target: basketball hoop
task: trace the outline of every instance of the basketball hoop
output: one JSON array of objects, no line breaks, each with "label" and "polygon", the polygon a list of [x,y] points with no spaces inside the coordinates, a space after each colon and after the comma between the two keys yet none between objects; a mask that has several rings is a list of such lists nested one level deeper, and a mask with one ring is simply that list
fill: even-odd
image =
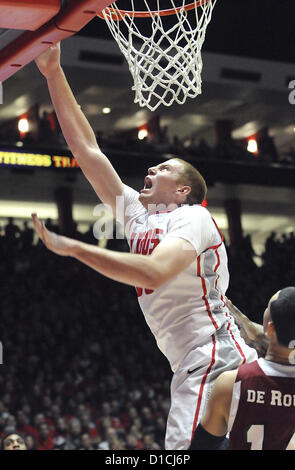
[{"label": "basketball hoop", "polygon": [[[121,51],[127,60],[134,83],[132,88],[135,92],[134,102],[153,111],[160,105],[170,106],[174,103],[183,104],[187,98],[196,98],[202,91],[202,86],[201,74],[203,66],[201,52],[207,28],[212,16],[212,12],[217,0],[196,0],[192,3],[185,4],[185,0],[155,0],[153,9],[150,0],[142,0],[143,9],[139,11],[135,10],[134,0],[128,0],[130,9],[119,9],[119,0],[97,15],[105,20]],[[165,1],[165,10],[162,6]]]}]

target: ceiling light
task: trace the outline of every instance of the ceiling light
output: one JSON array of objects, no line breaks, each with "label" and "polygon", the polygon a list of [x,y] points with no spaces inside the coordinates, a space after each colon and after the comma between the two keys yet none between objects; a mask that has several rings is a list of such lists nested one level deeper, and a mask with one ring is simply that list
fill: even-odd
[{"label": "ceiling light", "polygon": [[252,153],[256,153],[258,152],[258,148],[257,141],[254,139],[249,139],[248,142],[247,148],[248,152]]},{"label": "ceiling light", "polygon": [[102,107],[102,112],[105,114],[109,114],[111,112],[111,108],[109,107],[104,107],[103,109]]},{"label": "ceiling light", "polygon": [[18,122],[18,129],[20,133],[27,133],[29,130],[29,121],[25,118],[21,118]]},{"label": "ceiling light", "polygon": [[147,129],[146,129],[142,128],[144,129],[139,129],[138,134],[138,139],[141,140],[145,139],[148,135],[148,133]]}]

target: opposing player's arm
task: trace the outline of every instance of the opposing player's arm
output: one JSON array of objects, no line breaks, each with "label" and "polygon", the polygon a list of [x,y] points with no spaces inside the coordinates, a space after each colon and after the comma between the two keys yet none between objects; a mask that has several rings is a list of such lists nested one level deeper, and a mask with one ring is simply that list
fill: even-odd
[{"label": "opposing player's arm", "polygon": [[77,160],[84,174],[101,200],[112,207],[115,212],[116,196],[122,195],[123,189],[123,183],[108,159],[100,149],[97,143],[95,135],[90,125],[77,102],[68,83],[60,63],[60,45],[56,44],[43,53],[36,59],[36,63],[40,71],[46,78],[51,99],[65,139],[72,153]]},{"label": "opposing player's arm", "polygon": [[228,421],[232,397],[233,386],[237,375],[237,370],[232,371],[228,371],[221,374],[214,383],[206,409],[201,421],[202,425],[206,431],[216,436],[222,436],[226,434],[228,429]]},{"label": "opposing player's arm", "polygon": [[44,224],[39,221],[36,215],[33,215],[34,226],[36,231],[46,247],[55,253],[62,256],[71,256],[104,275],[114,280],[130,285],[155,290],[165,283],[178,275],[188,266],[193,262],[196,257],[196,253],[190,244],[184,240],[177,238],[161,242],[149,257],[140,254],[122,253],[89,245],[67,237],[61,236],[47,230]]},{"label": "opposing player's arm", "polygon": [[227,443],[226,436],[228,429],[228,422],[231,404],[233,388],[237,374],[237,370],[222,373],[216,380],[213,386],[208,403],[200,423],[196,429],[194,436],[191,443],[190,450],[219,450],[227,448]]},{"label": "opposing player's arm", "polygon": [[243,332],[243,336],[246,342],[253,346],[257,349],[260,354],[264,355],[269,345],[269,341],[267,337],[264,332],[263,325],[253,322],[245,315],[228,299],[226,299],[226,303],[237,324]]}]

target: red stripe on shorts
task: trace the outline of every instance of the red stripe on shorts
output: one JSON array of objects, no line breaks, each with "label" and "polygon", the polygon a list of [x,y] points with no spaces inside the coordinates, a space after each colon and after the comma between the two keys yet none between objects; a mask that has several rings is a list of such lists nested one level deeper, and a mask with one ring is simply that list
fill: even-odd
[{"label": "red stripe on shorts", "polygon": [[212,353],[212,357],[211,362],[204,375],[201,384],[198,399],[197,406],[195,414],[193,426],[191,439],[192,439],[197,425],[202,400],[204,388],[207,378],[215,362],[216,342],[215,336],[213,334],[212,337],[213,344]]}]

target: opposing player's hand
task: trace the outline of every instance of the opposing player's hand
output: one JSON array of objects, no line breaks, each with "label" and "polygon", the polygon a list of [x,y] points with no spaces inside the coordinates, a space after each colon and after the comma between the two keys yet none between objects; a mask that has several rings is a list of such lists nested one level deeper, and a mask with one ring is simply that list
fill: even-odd
[{"label": "opposing player's hand", "polygon": [[62,256],[70,256],[72,255],[77,244],[77,241],[67,237],[56,234],[52,232],[47,229],[44,223],[39,220],[36,214],[32,214],[33,221],[35,230],[42,241],[47,248],[56,254]]},{"label": "opposing player's hand", "polygon": [[35,59],[36,64],[42,74],[47,78],[56,73],[60,67],[60,44],[59,42],[54,45],[50,47],[45,51],[41,55]]},{"label": "opposing player's hand", "polygon": [[226,304],[234,318],[236,322],[239,326],[242,326],[243,322],[243,320],[245,317],[243,313],[226,297],[225,296],[226,302]]},{"label": "opposing player's hand", "polygon": [[269,341],[266,335],[264,334],[263,325],[258,324],[249,320],[230,300],[226,298],[226,304],[234,318],[236,324],[240,327],[241,335],[247,343],[251,346],[255,348],[260,356],[264,356],[269,345]]}]

